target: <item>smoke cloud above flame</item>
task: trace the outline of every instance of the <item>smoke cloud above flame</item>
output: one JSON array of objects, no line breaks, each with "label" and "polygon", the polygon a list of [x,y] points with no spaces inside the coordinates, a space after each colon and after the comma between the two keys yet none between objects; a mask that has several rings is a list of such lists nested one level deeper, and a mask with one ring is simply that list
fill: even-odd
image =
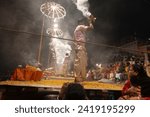
[{"label": "smoke cloud above flame", "polygon": [[89,4],[88,0],[72,0],[76,5],[78,10],[80,10],[83,14],[86,18],[87,17],[91,15],[91,13],[89,11]]}]

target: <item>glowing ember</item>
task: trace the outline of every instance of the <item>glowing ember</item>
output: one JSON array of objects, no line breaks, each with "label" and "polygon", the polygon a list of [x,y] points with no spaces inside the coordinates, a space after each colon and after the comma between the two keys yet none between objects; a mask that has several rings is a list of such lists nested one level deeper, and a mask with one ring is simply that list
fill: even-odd
[{"label": "glowing ember", "polygon": [[41,12],[46,16],[49,18],[55,18],[53,19],[58,18],[56,19],[64,18],[66,15],[66,11],[65,10],[61,5],[54,2],[49,2],[42,4],[40,8]]}]

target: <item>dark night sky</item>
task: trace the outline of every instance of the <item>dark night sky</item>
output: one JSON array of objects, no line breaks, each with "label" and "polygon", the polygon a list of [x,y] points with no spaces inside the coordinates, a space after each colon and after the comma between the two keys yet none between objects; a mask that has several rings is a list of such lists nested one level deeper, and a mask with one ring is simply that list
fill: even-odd
[{"label": "dark night sky", "polygon": [[[39,36],[27,34],[4,30],[4,28],[24,31],[31,32],[38,34],[40,34],[42,22],[42,15],[39,9],[40,5],[46,1],[44,0],[0,0],[0,37],[1,35],[0,42],[0,71],[5,71],[13,69],[19,64],[26,64],[31,62],[36,61],[37,57],[38,50],[40,37]],[[90,6],[90,10],[97,18],[97,19],[94,25],[95,28],[93,32],[93,42],[117,45],[123,41],[122,38],[133,35],[134,35],[135,31],[138,38],[139,37],[141,41],[147,41],[150,36],[150,2],[147,0],[89,0]],[[72,35],[78,18],[81,18],[81,12],[77,11],[75,5],[69,0],[54,0],[56,1],[66,8],[67,15],[64,20],[63,29],[68,30],[70,35]],[[45,39],[43,43],[44,48],[43,49],[42,58],[47,58],[48,54],[45,54],[48,48],[48,39]],[[45,59],[42,60],[45,61]]]},{"label": "dark night sky", "polygon": [[[90,0],[92,13],[93,12],[96,16],[97,18],[96,27],[96,31],[99,31],[106,36],[110,37],[114,42],[114,38],[120,39],[124,37],[129,35],[133,35],[136,32],[139,37],[143,39],[150,37],[150,14],[149,16],[150,8],[150,2],[149,2],[146,0],[104,0],[98,0],[98,2],[95,0]],[[104,22],[104,25],[100,23],[100,22]],[[106,23],[109,25],[105,26],[105,24]],[[94,7],[94,6],[99,6],[95,8]]]}]

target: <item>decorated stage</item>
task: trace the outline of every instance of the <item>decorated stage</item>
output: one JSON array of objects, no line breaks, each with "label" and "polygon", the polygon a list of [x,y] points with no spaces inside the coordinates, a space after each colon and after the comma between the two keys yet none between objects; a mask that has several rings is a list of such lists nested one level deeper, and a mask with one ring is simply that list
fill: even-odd
[{"label": "decorated stage", "polygon": [[[69,76],[71,77],[62,77],[61,75],[57,76],[56,75],[52,75],[52,73],[48,71],[46,72],[45,70],[45,72],[37,70],[37,69],[38,68],[27,65],[26,68],[16,68],[13,74],[12,76],[11,74],[10,80],[0,82],[0,86],[16,86],[33,87],[43,87],[47,88],[60,89],[65,82],[74,82],[74,79],[76,78]],[[81,82],[85,89],[89,89],[100,90],[98,89],[105,90],[120,90],[122,89],[122,85],[111,82],[108,81],[110,80],[104,80],[106,79],[99,81],[98,80],[90,81],[84,80],[86,81]]]},{"label": "decorated stage", "polygon": [[[3,92],[3,95],[1,99],[19,99],[17,100],[24,99],[41,99],[46,99],[42,97],[44,97],[47,95],[50,97],[47,99],[56,99],[62,86],[65,82],[74,82],[74,78],[72,77],[68,77],[66,78],[62,77],[54,76],[46,79],[42,79],[39,81],[32,81],[34,80],[26,81],[20,81],[14,80],[0,81],[0,90],[4,91]],[[84,81],[80,83],[84,86],[84,87],[89,98],[90,99],[110,99],[112,96],[113,98],[111,99],[116,99],[121,95],[121,91],[123,86],[122,84],[118,84],[106,82],[98,81]],[[53,98],[50,96],[54,96]]]},{"label": "decorated stage", "polygon": [[[0,82],[0,86],[17,86],[32,87],[38,87],[49,88],[60,89],[65,82],[74,82],[74,78],[68,78],[60,77],[56,77],[52,76],[54,77],[47,79],[49,80],[42,79],[39,81],[10,81],[12,80],[2,81]],[[115,91],[119,90],[118,91],[122,90],[123,85],[121,84],[110,83],[106,83],[98,81],[84,81],[80,83],[84,86],[85,89],[90,89],[97,90],[101,89],[102,90],[117,90]]]}]

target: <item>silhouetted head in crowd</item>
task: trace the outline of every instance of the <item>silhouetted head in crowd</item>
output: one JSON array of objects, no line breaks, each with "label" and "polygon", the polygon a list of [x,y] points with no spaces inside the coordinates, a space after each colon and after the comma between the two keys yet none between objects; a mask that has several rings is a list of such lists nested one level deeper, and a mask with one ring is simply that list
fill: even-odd
[{"label": "silhouetted head in crowd", "polygon": [[142,77],[142,79],[146,77],[148,77],[145,70],[144,71],[144,67],[141,65],[135,64],[131,66],[130,69],[130,77],[134,77],[134,76],[138,77]]},{"label": "silhouetted head in crowd", "polygon": [[69,82],[65,82],[67,83],[64,83],[59,93],[58,99],[61,100],[63,100],[65,97],[66,92],[69,84]]},{"label": "silhouetted head in crowd", "polygon": [[149,97],[150,95],[150,78],[147,76],[146,71],[145,71],[143,66],[139,65],[135,65],[137,64],[134,65],[133,64],[131,69],[132,73],[130,73],[130,81],[133,86],[140,86],[141,88],[141,95],[144,97]]},{"label": "silhouetted head in crowd", "polygon": [[65,96],[65,98],[63,99],[68,100],[86,100],[87,98],[84,87],[80,84],[78,83],[70,83],[67,88]]},{"label": "silhouetted head in crowd", "polygon": [[130,71],[130,80],[131,84],[136,86],[139,85],[137,86],[141,85],[142,81],[148,78],[148,77],[145,70],[144,71],[144,67],[141,65],[135,64],[131,66]]},{"label": "silhouetted head in crowd", "polygon": [[137,76],[131,76],[130,79],[131,84],[134,86],[140,86],[140,80],[141,79],[137,78]]}]

